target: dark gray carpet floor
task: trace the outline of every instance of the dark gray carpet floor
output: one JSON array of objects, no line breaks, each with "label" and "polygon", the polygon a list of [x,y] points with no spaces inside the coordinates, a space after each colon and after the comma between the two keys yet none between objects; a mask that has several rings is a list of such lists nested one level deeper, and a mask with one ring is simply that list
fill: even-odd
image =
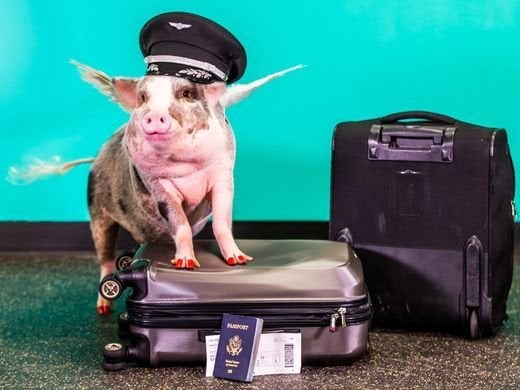
[{"label": "dark gray carpet floor", "polygon": [[[368,355],[352,365],[335,367],[304,367],[300,375],[257,376],[250,385],[204,377],[204,367],[173,367],[156,369],[132,367],[122,372],[108,373],[101,368],[101,349],[105,343],[117,340],[116,314],[97,316],[95,306],[98,271],[93,254],[0,254],[0,389],[44,388],[49,389],[117,389],[228,388],[291,389],[295,388],[324,389],[350,388],[355,389],[431,389],[509,389],[520,388],[520,264],[516,263],[513,286],[508,303],[509,320],[496,337],[472,341],[455,336],[430,333],[413,333],[374,329],[370,333],[371,348]],[[115,313],[123,311],[123,301],[116,303]]]}]

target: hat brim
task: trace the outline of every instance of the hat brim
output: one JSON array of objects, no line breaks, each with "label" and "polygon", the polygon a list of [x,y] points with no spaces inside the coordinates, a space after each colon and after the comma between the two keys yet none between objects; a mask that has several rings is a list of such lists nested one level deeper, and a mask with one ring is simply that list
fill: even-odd
[{"label": "hat brim", "polygon": [[[150,55],[144,59],[148,63],[146,75],[166,75],[179,77],[188,79],[194,82],[207,84],[215,82],[227,82],[229,70],[222,60],[210,53],[198,47],[184,44],[179,42],[158,42],[150,49]],[[161,54],[168,53],[168,55]]]}]

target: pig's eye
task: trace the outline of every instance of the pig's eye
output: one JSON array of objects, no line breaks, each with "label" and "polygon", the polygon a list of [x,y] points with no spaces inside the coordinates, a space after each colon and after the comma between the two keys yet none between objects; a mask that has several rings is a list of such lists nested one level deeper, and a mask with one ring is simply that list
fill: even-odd
[{"label": "pig's eye", "polygon": [[186,89],[184,90],[183,90],[182,94],[183,98],[190,99],[192,98],[192,94],[191,94],[190,90]]},{"label": "pig's eye", "polygon": [[142,93],[139,93],[138,99],[139,103],[140,104],[144,103],[146,100],[146,94],[144,92],[140,92]]}]

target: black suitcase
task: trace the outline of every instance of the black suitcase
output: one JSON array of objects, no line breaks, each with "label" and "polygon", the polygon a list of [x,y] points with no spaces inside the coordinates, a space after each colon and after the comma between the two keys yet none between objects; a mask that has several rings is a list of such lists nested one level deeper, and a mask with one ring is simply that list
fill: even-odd
[{"label": "black suitcase", "polygon": [[[120,334],[131,341],[126,348],[120,343],[107,344],[104,353],[104,369],[119,370],[131,361],[146,366],[190,364],[203,364],[206,358],[205,335],[218,334],[223,313],[255,316],[264,319],[263,332],[280,332],[287,331],[301,333],[302,363],[307,364],[339,364],[356,360],[366,353],[371,307],[363,277],[361,263],[349,246],[333,241],[291,240],[236,240],[240,247],[255,259],[244,266],[230,267],[221,259],[216,241],[210,240],[195,240],[195,252],[202,267],[192,271],[174,269],[169,261],[174,255],[173,245],[161,244],[140,247],[129,266],[101,281],[100,292],[105,298],[116,299],[127,286],[133,290],[126,300],[126,312],[119,318]],[[123,257],[122,262],[130,258]]]},{"label": "black suitcase", "polygon": [[351,244],[361,259],[374,310],[374,324],[393,327],[416,328],[464,333],[474,338],[484,335],[493,335],[506,318],[506,302],[512,279],[513,262],[514,196],[514,172],[505,130],[478,126],[462,122],[446,116],[422,111],[399,113],[376,119],[338,124],[333,137],[330,238],[344,240]]}]

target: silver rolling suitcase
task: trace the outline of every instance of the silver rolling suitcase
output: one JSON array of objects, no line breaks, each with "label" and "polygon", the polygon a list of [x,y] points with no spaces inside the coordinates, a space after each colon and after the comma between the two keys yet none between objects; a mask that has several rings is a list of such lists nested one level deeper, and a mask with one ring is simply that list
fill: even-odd
[{"label": "silver rolling suitcase", "polygon": [[205,336],[219,333],[223,313],[254,316],[264,319],[263,332],[301,332],[302,364],[341,364],[351,362],[363,356],[367,350],[368,330],[372,312],[360,261],[348,245],[340,242],[304,240],[238,240],[238,245],[255,259],[245,265],[229,266],[221,259],[216,242],[211,240],[195,241],[195,253],[202,267],[192,271],[174,269],[169,262],[174,254],[172,245],[162,244],[141,247],[135,254],[130,265],[100,282],[100,293],[107,298],[116,299],[126,287],[131,287],[131,293],[126,299],[126,311],[119,319],[120,334],[129,340],[128,347],[118,343],[106,345],[103,367],[108,370],[121,370],[130,361],[144,366],[202,364],[206,361]]}]

